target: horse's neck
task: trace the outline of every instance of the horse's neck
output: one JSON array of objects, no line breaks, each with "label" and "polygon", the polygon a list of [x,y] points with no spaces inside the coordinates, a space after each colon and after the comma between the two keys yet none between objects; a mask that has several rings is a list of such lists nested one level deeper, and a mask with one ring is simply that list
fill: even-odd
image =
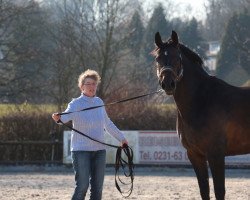
[{"label": "horse's neck", "polygon": [[207,75],[206,72],[202,71],[204,69],[199,69],[200,66],[191,65],[189,62],[187,65],[183,65],[183,75],[182,79],[178,82],[174,96],[174,99],[176,103],[179,114],[184,117],[185,115],[189,113],[192,108],[191,107],[191,103],[193,103],[195,95],[197,94],[199,86],[201,85]]}]

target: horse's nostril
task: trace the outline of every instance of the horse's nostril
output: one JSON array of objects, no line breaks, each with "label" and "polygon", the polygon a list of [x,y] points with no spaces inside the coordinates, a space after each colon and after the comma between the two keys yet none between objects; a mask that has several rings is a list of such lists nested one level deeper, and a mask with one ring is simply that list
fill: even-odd
[{"label": "horse's nostril", "polygon": [[170,86],[171,84],[171,88],[174,89],[175,89],[175,83],[172,79]]},{"label": "horse's nostril", "polygon": [[166,88],[166,84],[165,86],[164,82],[159,80],[159,83],[163,90],[164,89]]},{"label": "horse's nostril", "polygon": [[161,85],[162,89],[166,89],[166,86],[163,81]]}]

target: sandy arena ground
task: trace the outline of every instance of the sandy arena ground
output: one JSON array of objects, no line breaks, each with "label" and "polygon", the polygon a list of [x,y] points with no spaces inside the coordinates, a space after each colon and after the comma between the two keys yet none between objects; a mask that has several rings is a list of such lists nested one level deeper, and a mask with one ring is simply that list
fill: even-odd
[{"label": "sandy arena ground", "polygon": [[[7,200],[70,200],[74,187],[74,177],[71,169],[63,170],[60,169],[51,171],[45,170],[40,171],[27,169],[23,171],[9,170],[0,170],[0,200]],[[140,168],[136,167],[135,172],[134,189],[132,195],[127,199],[150,200],[199,200],[200,198],[198,187],[195,175],[192,169],[184,168],[148,168]],[[226,169],[226,200],[250,200],[250,169]],[[106,172],[103,195],[103,200],[118,200],[123,199],[122,197],[116,189],[114,183],[114,168],[109,167]],[[215,199],[213,192],[212,181],[210,177],[210,187],[211,199]],[[90,198],[87,197],[86,200]]]}]

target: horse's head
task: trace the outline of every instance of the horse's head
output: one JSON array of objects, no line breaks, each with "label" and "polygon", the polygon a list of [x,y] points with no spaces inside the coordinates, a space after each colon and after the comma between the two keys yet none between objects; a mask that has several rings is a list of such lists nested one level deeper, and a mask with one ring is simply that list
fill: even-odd
[{"label": "horse's head", "polygon": [[154,52],[157,70],[157,74],[161,87],[165,90],[168,95],[173,95],[175,91],[176,87],[178,81],[180,81],[183,75],[183,71],[181,53],[180,53],[178,37],[177,33],[173,30],[172,33],[171,37],[167,42],[163,42],[159,33],[158,31],[155,35],[155,43],[157,47],[155,51]]}]

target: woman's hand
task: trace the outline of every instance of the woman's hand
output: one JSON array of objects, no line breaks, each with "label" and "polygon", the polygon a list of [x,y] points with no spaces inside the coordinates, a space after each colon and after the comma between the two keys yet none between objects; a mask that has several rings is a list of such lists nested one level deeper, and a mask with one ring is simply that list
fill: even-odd
[{"label": "woman's hand", "polygon": [[129,146],[128,145],[128,141],[126,139],[122,140],[121,144],[122,142],[121,146],[123,147],[125,145]]},{"label": "woman's hand", "polygon": [[52,115],[52,119],[56,122],[58,122],[59,121],[61,116],[59,115],[57,114],[59,113],[53,113]]}]

